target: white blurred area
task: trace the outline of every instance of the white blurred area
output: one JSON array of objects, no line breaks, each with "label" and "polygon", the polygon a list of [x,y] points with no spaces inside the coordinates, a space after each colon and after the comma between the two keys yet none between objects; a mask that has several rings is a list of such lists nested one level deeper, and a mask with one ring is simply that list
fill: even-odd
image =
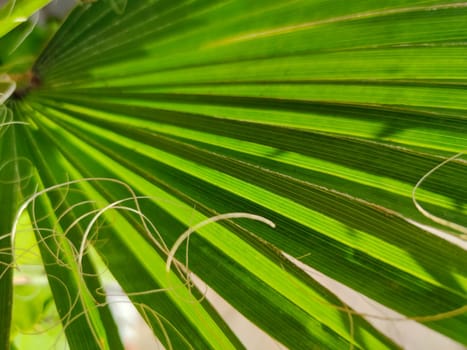
[{"label": "white blurred area", "polygon": [[42,21],[50,17],[59,19],[64,18],[79,1],[77,0],[54,0],[48,5],[43,9],[41,11],[41,15]]},{"label": "white blurred area", "polygon": [[109,305],[119,329],[121,338],[124,344],[126,350],[135,350],[152,349],[156,350],[164,348],[154,336],[152,332],[131,302],[116,283],[113,283],[105,289],[108,294],[108,299]]}]

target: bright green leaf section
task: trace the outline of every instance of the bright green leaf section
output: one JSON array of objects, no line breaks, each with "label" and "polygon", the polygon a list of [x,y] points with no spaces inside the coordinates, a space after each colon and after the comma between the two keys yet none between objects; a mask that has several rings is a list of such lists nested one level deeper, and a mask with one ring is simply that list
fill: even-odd
[{"label": "bright green leaf section", "polygon": [[9,0],[4,6],[0,8],[0,38],[6,34],[16,27],[25,22],[30,16],[53,0]]},{"label": "bright green leaf section", "polygon": [[0,349],[8,349],[10,336],[13,295],[13,287],[12,280],[13,276],[12,267],[13,261],[10,234],[15,214],[16,206],[19,200],[19,186],[21,182],[18,172],[17,154],[16,141],[17,136],[15,126],[8,126],[2,125],[0,131],[1,135],[0,140],[0,158],[3,164],[0,170],[0,198],[4,204],[2,210],[2,217],[0,221],[0,308],[2,311],[2,317],[0,317]]}]

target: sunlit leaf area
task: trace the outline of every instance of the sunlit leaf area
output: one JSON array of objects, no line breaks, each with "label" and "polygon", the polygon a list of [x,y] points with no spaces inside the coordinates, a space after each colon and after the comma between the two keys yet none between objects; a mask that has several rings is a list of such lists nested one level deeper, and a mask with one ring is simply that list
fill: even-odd
[{"label": "sunlit leaf area", "polygon": [[285,349],[434,349],[461,350],[467,347],[467,2],[442,0],[97,0],[91,1],[0,0],[0,350],[46,349],[99,350],[173,349],[254,350]]}]

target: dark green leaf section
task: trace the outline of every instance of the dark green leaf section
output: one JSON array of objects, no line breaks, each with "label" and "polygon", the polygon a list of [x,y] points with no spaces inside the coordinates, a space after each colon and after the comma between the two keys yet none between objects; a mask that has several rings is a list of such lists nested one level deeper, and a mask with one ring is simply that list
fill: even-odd
[{"label": "dark green leaf section", "polygon": [[[214,229],[218,245],[195,236],[190,240],[190,268],[247,316],[290,348],[322,346],[329,348],[348,348],[351,340],[357,346],[363,348],[374,346],[393,347],[389,341],[379,335],[363,318],[354,316],[353,322],[359,336],[352,340],[348,318],[345,312],[338,311],[332,304],[342,309],[341,302],[285,260],[278,250],[258,239],[253,232],[237,226],[227,225],[236,235],[225,243],[222,232]],[[182,192],[151,171],[158,167],[149,158],[144,161],[147,167],[134,169],[126,156],[141,158],[136,154],[119,153],[118,144],[109,144],[103,139],[94,144],[95,138],[82,134],[74,136],[66,131],[66,125],[58,131],[49,120],[57,113],[35,105],[35,121],[41,128],[50,130],[50,137],[72,164],[86,177],[95,176],[121,179],[143,194],[152,196],[154,202],[142,205],[143,211],[154,224],[169,246],[173,244],[178,234],[191,224],[196,216],[194,209],[208,217],[217,214],[215,205],[207,206],[189,192]],[[160,289],[160,285],[150,284],[143,266],[138,275],[142,276],[140,284],[132,279],[139,264],[137,259],[128,264],[135,254],[114,234],[107,238],[101,237],[106,243],[97,247],[111,270],[127,292]],[[173,324],[177,324],[181,333],[198,349],[201,345],[196,342],[196,334],[188,333],[189,325],[183,325],[175,305],[167,301],[164,294],[159,293],[150,297],[132,298],[137,304],[141,302],[162,315]],[[94,186],[111,203],[127,197],[126,189],[103,182]],[[142,225],[130,217],[130,224],[144,233]],[[237,236],[259,249],[262,255],[255,253]],[[118,164],[127,165],[127,170],[117,170]],[[176,206],[166,204],[177,200],[181,202]],[[272,271],[278,276],[268,281]],[[93,146],[103,145],[102,153]],[[291,285],[284,285],[284,279],[292,281]],[[310,304],[310,299],[307,295],[318,302]],[[175,196],[169,202],[168,195]],[[255,256],[252,262],[249,252]],[[260,260],[266,266],[261,268]],[[183,202],[185,209],[180,212]],[[285,274],[288,269],[291,275]],[[107,152],[111,158],[105,157]],[[47,121],[42,115],[47,115]]]},{"label": "dark green leaf section", "polygon": [[[299,179],[268,168],[264,162],[253,163],[238,159],[231,153],[223,154],[221,149],[205,149],[202,144],[188,144],[186,140],[172,139],[164,135],[139,129],[130,129],[124,124],[98,122],[97,128],[84,124],[85,115],[80,114],[74,119],[55,116],[51,110],[48,115],[77,136],[152,182],[157,183],[197,207],[215,208],[221,212],[246,211],[256,213],[272,219],[277,223],[277,229],[272,232],[254,224],[244,224],[263,239],[293,256],[310,255],[302,260],[323,271],[328,275],[409,316],[433,315],[461,307],[465,304],[465,256],[463,250],[419,229],[391,211],[312,183],[306,179]],[[466,321],[465,314],[455,318],[431,323],[432,327],[454,337],[459,335]],[[282,198],[282,203],[289,201],[296,211],[291,212],[281,204],[275,206],[270,198]],[[240,190],[240,183],[254,185],[258,191]],[[119,143],[115,136],[123,134],[129,137]],[[437,304],[427,304],[436,294]],[[232,178],[240,180],[238,184],[232,184]],[[67,115],[74,115],[73,111],[66,111]],[[74,121],[68,126],[64,120]],[[371,233],[371,237],[365,237],[366,232]],[[156,156],[160,152],[167,155]],[[150,148],[143,147],[145,142]],[[441,266],[438,259],[444,262]]]},{"label": "dark green leaf section", "polygon": [[13,292],[13,263],[10,233],[20,195],[19,190],[21,181],[19,175],[17,147],[11,146],[16,144],[16,129],[18,125],[3,126],[0,129],[0,199],[2,203],[2,217],[0,220],[0,308],[2,315],[0,318],[0,349],[9,349]]},{"label": "dark green leaf section", "polygon": [[[438,156],[431,154],[434,151],[402,149],[389,144],[377,143],[368,140],[307,129],[291,128],[278,125],[265,124],[262,120],[234,120],[186,112],[176,112],[145,107],[128,106],[120,103],[110,103],[91,101],[85,97],[59,94],[54,98],[59,98],[61,102],[74,102],[70,109],[86,112],[80,114],[79,118],[88,120],[93,123],[101,123],[105,128],[112,127],[120,134],[125,126],[118,128],[113,126],[118,119],[124,124],[131,122],[169,136],[194,144],[199,148],[262,166],[280,174],[293,177],[300,181],[311,181],[317,185],[347,193],[355,197],[363,197],[368,201],[400,212],[409,217],[429,223],[412,205],[411,190],[416,182],[429,170],[436,166],[440,161]],[[448,219],[457,220],[465,224],[465,216],[459,215],[459,209],[463,207],[463,202],[467,195],[467,186],[463,183],[455,180],[467,171],[462,163],[453,162],[442,168],[426,181],[423,186],[434,194],[441,194],[456,202],[454,206],[433,195],[422,202]],[[257,109],[264,107],[266,115],[272,108],[282,107],[277,105],[269,106],[274,100],[262,101],[255,99]],[[462,129],[465,123],[462,119],[452,120],[451,130]],[[150,103],[161,96],[150,95],[143,99],[137,95],[141,104]],[[373,179],[351,179],[348,171],[354,171],[356,176],[373,175]],[[125,118],[110,118],[111,114],[124,115],[131,115],[139,120]],[[289,108],[307,108],[302,104],[289,102]],[[237,103],[242,107],[247,100],[232,99],[231,104]],[[235,144],[233,140],[249,142],[246,148]],[[450,127],[449,120],[438,124],[445,130]],[[385,117],[382,111],[374,111],[375,116]],[[401,163],[406,164],[404,172],[400,172],[399,167]],[[229,144],[217,140],[223,136]],[[358,109],[347,113],[364,113]],[[424,124],[432,125],[433,117]],[[390,183],[388,177],[399,182]],[[423,123],[423,117],[414,123]],[[341,165],[345,170],[338,169],[336,165]],[[317,106],[325,111],[327,106]],[[163,96],[170,100],[172,96]],[[312,120],[307,123],[312,126]],[[371,118],[371,114],[364,118]]]}]

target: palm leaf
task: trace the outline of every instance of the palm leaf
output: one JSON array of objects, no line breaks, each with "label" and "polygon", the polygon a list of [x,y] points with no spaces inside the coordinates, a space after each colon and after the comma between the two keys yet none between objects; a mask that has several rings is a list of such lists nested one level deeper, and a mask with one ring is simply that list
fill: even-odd
[{"label": "palm leaf", "polygon": [[[29,211],[30,217],[47,218],[36,224],[36,234],[50,282],[62,318],[71,312],[62,287],[51,280],[58,277],[80,301],[74,312],[77,321],[64,325],[70,348],[116,347],[109,342],[115,326],[101,295],[91,256],[84,255],[82,265],[74,263],[86,237],[166,347],[208,349],[241,348],[241,344],[207,301],[197,301],[202,292],[187,288],[187,267],[259,327],[289,348],[389,348],[398,347],[303,271],[290,256],[363,294],[466,345],[467,255],[463,248],[429,232],[417,224],[440,226],[421,214],[412,203],[413,187],[424,175],[449,156],[467,148],[465,108],[467,5],[450,1],[329,2],[325,1],[163,1],[101,2],[75,8],[33,66],[34,89],[8,104],[17,120],[30,126],[15,125],[2,138],[3,146],[4,159],[27,158],[33,166],[29,173],[17,167],[18,176],[32,181],[21,189],[23,200],[39,189],[73,180],[61,190],[46,192]],[[466,162],[460,156],[432,173],[415,192],[419,203],[434,215],[461,225],[466,225]],[[246,219],[227,220],[199,228],[186,247],[175,254],[178,269],[165,273],[168,250],[184,230],[210,217],[227,212],[248,212],[274,221],[276,228]],[[16,208],[12,185],[0,187],[8,205],[1,232],[9,233]],[[94,215],[105,206],[116,209],[102,213],[97,229],[87,236]],[[53,264],[49,251],[62,251],[64,264]],[[83,344],[78,340],[87,334],[92,343]],[[11,277],[0,284],[8,289]],[[5,252],[12,248],[3,240]]]},{"label": "palm leaf", "polygon": [[26,21],[33,14],[40,9],[45,6],[53,0],[8,0],[0,9],[0,38],[18,26]]}]

